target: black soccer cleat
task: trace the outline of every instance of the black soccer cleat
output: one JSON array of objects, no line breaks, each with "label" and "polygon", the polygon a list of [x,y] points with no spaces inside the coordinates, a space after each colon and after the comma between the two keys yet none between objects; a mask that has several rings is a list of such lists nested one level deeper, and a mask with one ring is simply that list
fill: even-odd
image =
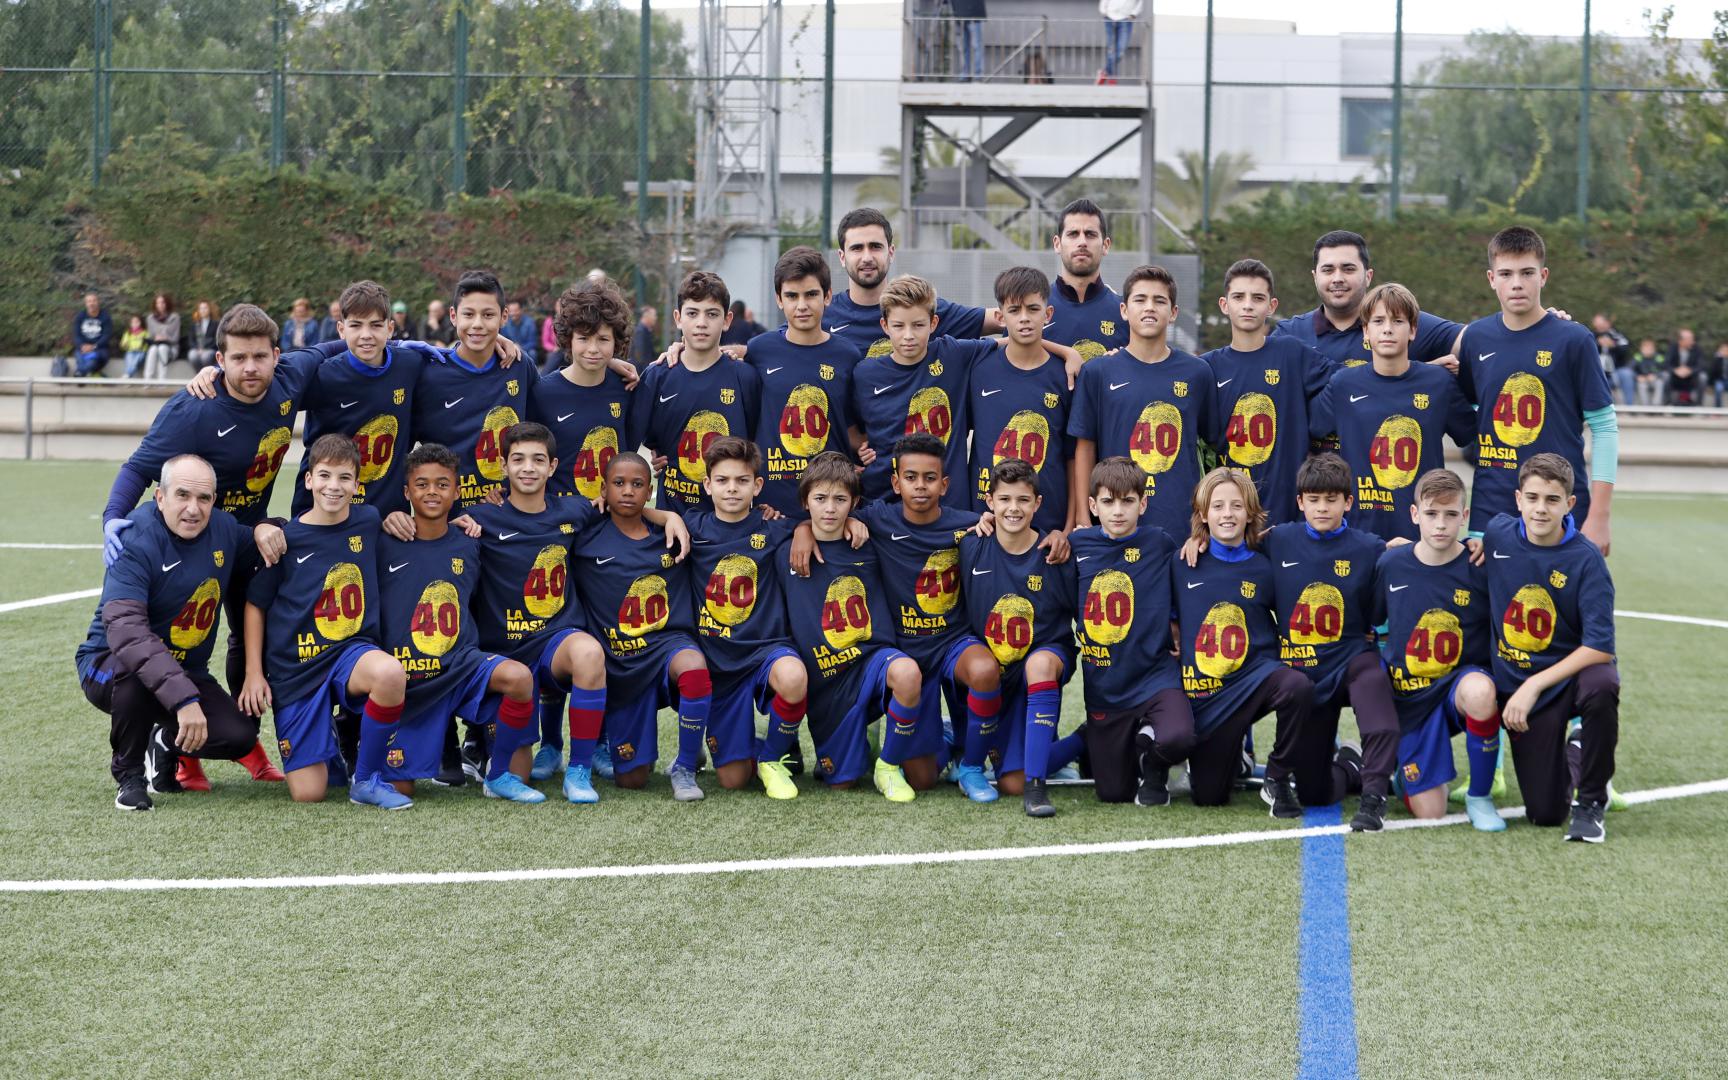
[{"label": "black soccer cleat", "polygon": [[467,781],[459,752],[454,746],[446,746],[443,752],[440,768],[435,777],[431,778],[431,782],[439,786],[452,788],[464,786]]},{"label": "black soccer cleat", "polygon": [[114,803],[116,808],[123,811],[149,811],[153,809],[153,803],[146,789],[146,785],[143,775],[129,774],[119,778],[117,794]]},{"label": "black soccer cleat", "polygon": [[1365,794],[1361,796],[1357,811],[1351,820],[1350,827],[1353,832],[1381,831],[1383,829],[1388,799],[1383,795]]},{"label": "black soccer cleat", "polygon": [[1269,812],[1271,817],[1281,819],[1294,819],[1302,817],[1303,809],[1295,793],[1288,777],[1275,779],[1268,777],[1263,782],[1261,788],[1261,797],[1270,808]]},{"label": "black soccer cleat", "polygon": [[789,773],[793,776],[803,775],[805,771],[805,764],[800,744],[795,737],[790,746],[789,753],[782,759]]},{"label": "black soccer cleat", "polygon": [[467,779],[475,783],[483,783],[488,773],[488,755],[485,743],[471,731],[469,737],[462,742],[459,754],[461,771]]},{"label": "black soccer cleat", "polygon": [[[147,743],[145,755],[145,781],[149,793],[179,793],[185,790],[177,776],[179,761],[178,749],[168,744],[165,725],[156,725]],[[146,806],[142,809],[149,809],[149,799],[145,798]]]},{"label": "black soccer cleat", "polygon": [[1563,840],[1590,843],[1602,843],[1605,839],[1605,804],[1597,802],[1575,802],[1572,807],[1570,820]]},{"label": "black soccer cleat", "polygon": [[1036,818],[1054,817],[1057,811],[1049,799],[1046,779],[1027,778],[1024,782],[1023,805],[1025,812],[1028,816]]},{"label": "black soccer cleat", "polygon": [[1145,724],[1138,729],[1135,738],[1136,747],[1143,754],[1151,752],[1155,745],[1155,730],[1151,724]]},{"label": "black soccer cleat", "polygon": [[1143,760],[1143,773],[1134,799],[1136,806],[1147,807],[1158,807],[1170,805],[1171,800],[1168,782],[1168,766],[1156,765]]}]

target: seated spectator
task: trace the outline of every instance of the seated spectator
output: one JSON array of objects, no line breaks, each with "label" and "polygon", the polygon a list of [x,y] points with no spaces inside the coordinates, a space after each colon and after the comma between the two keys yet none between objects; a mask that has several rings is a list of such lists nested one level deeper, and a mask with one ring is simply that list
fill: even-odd
[{"label": "seated spectator", "polygon": [[220,312],[217,306],[211,301],[203,300],[198,302],[192,324],[188,357],[195,371],[215,365],[216,360],[217,342],[216,333]]},{"label": "seated spectator", "polygon": [[1725,397],[1728,397],[1728,342],[1721,342],[1717,349],[1709,369],[1709,380],[1714,393],[1714,405],[1718,408],[1723,408]]},{"label": "seated spectator", "polygon": [[180,336],[180,318],[171,295],[159,292],[154,298],[151,311],[146,320],[149,342],[144,377],[150,379],[166,379],[168,366],[177,354]]},{"label": "seated spectator", "polygon": [[328,342],[337,340],[340,336],[338,327],[341,321],[341,307],[338,301],[333,300],[329,303],[327,316],[320,321],[319,328],[319,339],[320,343]]},{"label": "seated spectator", "polygon": [[415,325],[409,315],[406,303],[398,300],[392,303],[392,325],[391,340],[416,340]]},{"label": "seated spectator", "polygon": [[564,365],[564,353],[559,349],[555,321],[551,314],[542,309],[541,313],[540,346],[540,356],[543,361],[540,365],[540,371],[545,375],[561,370]]},{"label": "seated spectator", "polygon": [[102,308],[99,296],[92,292],[84,296],[84,308],[72,318],[72,351],[75,364],[74,375],[81,377],[94,377],[102,375],[114,344],[114,331],[111,316]]},{"label": "seated spectator", "polygon": [[522,359],[529,363],[538,365],[540,349],[540,332],[533,318],[524,312],[522,302],[518,299],[512,299],[506,305],[505,313],[506,317],[501,330],[502,335],[515,343],[522,351]]},{"label": "seated spectator", "polygon": [[282,320],[282,339],[280,343],[283,352],[288,352],[294,349],[309,349],[318,343],[318,320],[312,317],[312,302],[303,296],[294,302],[294,306],[287,318]]},{"label": "seated spectator", "polygon": [[120,346],[125,358],[125,378],[137,378],[143,376],[149,342],[148,334],[142,316],[134,314],[129,319],[128,329],[120,336]]},{"label": "seated spectator", "polygon": [[452,320],[448,317],[446,305],[440,300],[434,299],[428,305],[426,320],[422,326],[420,339],[430,343],[446,346],[454,345],[456,335]]},{"label": "seated spectator", "polygon": [[1705,361],[1698,349],[1694,332],[1686,327],[1676,332],[1676,344],[1669,358],[1669,374],[1667,391],[1670,403],[1677,405],[1696,406],[1701,404],[1705,387],[1704,372]]},{"label": "seated spectator", "polygon": [[1641,340],[1635,364],[1637,393],[1637,405],[1663,405],[1667,363],[1666,357],[1658,350],[1656,340],[1649,338]]}]

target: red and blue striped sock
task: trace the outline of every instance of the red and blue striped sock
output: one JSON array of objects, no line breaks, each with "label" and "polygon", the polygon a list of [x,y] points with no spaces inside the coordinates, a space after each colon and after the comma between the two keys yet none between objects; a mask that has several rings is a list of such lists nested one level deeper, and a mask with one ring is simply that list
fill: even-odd
[{"label": "red and blue striped sock", "polygon": [[387,707],[368,697],[361,716],[360,735],[356,758],[354,775],[356,779],[368,780],[382,773],[387,744],[395,725],[401,717],[404,707],[402,703]]},{"label": "red and blue striped sock", "polygon": [[807,699],[789,702],[777,693],[771,700],[767,733],[759,747],[756,755],[759,761],[777,761],[788,754],[796,741],[801,723],[806,713]]},{"label": "red and blue striped sock", "polygon": [[904,705],[891,697],[887,705],[885,726],[879,756],[883,762],[898,766],[905,760],[907,746],[916,730],[918,707]]},{"label": "red and blue striped sock", "polygon": [[712,684],[710,673],[704,668],[684,672],[676,678],[680,697],[678,727],[678,749],[674,764],[675,768],[681,767],[693,772],[700,763],[711,705]]},{"label": "red and blue striped sock", "polygon": [[588,689],[573,686],[569,696],[570,763],[586,768],[590,766],[601,732],[607,697],[607,688]]},{"label": "red and blue striped sock", "polygon": [[1048,681],[1030,684],[1027,689],[1023,754],[1024,771],[1026,779],[1044,779],[1048,774],[1051,747],[1059,720],[1061,692],[1058,682]]},{"label": "red and blue striped sock", "polygon": [[987,691],[970,690],[968,694],[966,706],[967,718],[966,735],[963,746],[962,764],[969,767],[981,767],[994,740],[1001,703],[999,690]]},{"label": "red and blue striped sock", "polygon": [[537,703],[533,700],[521,701],[505,698],[500,704],[486,780],[490,781],[498,779],[509,769],[512,757],[518,749],[533,742],[537,733],[533,725],[536,714]]}]

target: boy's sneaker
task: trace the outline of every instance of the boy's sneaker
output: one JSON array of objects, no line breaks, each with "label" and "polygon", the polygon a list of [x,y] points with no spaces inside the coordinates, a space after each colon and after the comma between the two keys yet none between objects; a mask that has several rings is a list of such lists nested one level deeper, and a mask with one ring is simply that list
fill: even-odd
[{"label": "boy's sneaker", "polygon": [[788,758],[783,756],[779,761],[760,761],[757,765],[757,773],[769,798],[779,800],[789,800],[797,797],[798,791],[792,779]]},{"label": "boy's sneaker", "polygon": [[1275,779],[1267,777],[1261,785],[1261,798],[1269,807],[1270,817],[1281,819],[1296,819],[1302,816],[1303,810],[1288,777]]},{"label": "boy's sneaker", "polygon": [[682,802],[702,801],[706,796],[697,782],[694,771],[687,767],[675,764],[668,773],[671,784],[674,800]]},{"label": "boy's sneaker", "polygon": [[571,762],[566,766],[562,787],[563,794],[567,801],[574,804],[593,804],[599,802],[599,796],[592,783],[590,767]]},{"label": "boy's sneaker", "polygon": [[488,757],[483,742],[475,738],[470,738],[462,742],[459,753],[462,772],[467,779],[476,783],[483,783],[489,766]]},{"label": "boy's sneaker", "polygon": [[179,758],[177,751],[166,742],[166,727],[159,725],[154,728],[146,746],[145,763],[145,773],[148,791],[152,793],[177,793],[184,790],[177,777]]},{"label": "boy's sneaker", "polygon": [[1479,797],[1466,795],[1465,800],[1466,814],[1471,824],[1477,831],[1488,832],[1503,832],[1507,827],[1505,819],[1500,816],[1492,796]]},{"label": "boy's sneaker", "polygon": [[464,786],[467,781],[459,751],[452,747],[444,749],[439,770],[435,777],[431,778],[432,783],[442,787],[455,788]]},{"label": "boy's sneaker", "polygon": [[253,779],[260,782],[285,782],[285,776],[269,758],[261,742],[255,742],[254,747],[244,756],[235,760],[248,770]]},{"label": "boy's sneaker", "polygon": [[891,802],[908,803],[914,800],[915,793],[906,780],[900,767],[889,764],[878,758],[873,769],[873,784],[880,793]]},{"label": "boy's sneaker", "polygon": [[486,797],[501,799],[524,804],[541,803],[545,801],[545,794],[530,787],[512,772],[506,770],[499,778],[483,781],[483,792]]},{"label": "boy's sneaker", "polygon": [[1077,783],[1082,780],[1081,773],[1076,762],[1071,762],[1049,774],[1048,781],[1054,782]]},{"label": "boy's sneaker", "polygon": [[1596,802],[1575,802],[1572,807],[1569,825],[1563,839],[1567,841],[1576,841],[1590,843],[1602,843],[1605,839],[1605,825],[1604,820],[1605,804]]},{"label": "boy's sneaker", "polygon": [[1169,768],[1165,766],[1146,764],[1134,799],[1135,805],[1143,807],[1157,807],[1170,805],[1171,800],[1168,781]]},{"label": "boy's sneaker", "polygon": [[1056,815],[1056,810],[1048,797],[1047,782],[1043,779],[1027,778],[1024,783],[1023,798],[1023,808],[1028,817],[1047,818]]},{"label": "boy's sneaker", "polygon": [[602,779],[613,779],[615,775],[614,767],[610,756],[608,744],[603,740],[598,742],[591,760],[591,774]]},{"label": "boy's sneaker", "polygon": [[400,793],[378,774],[368,778],[355,778],[350,785],[349,794],[350,801],[355,804],[375,806],[387,810],[399,810],[413,807],[412,799]]},{"label": "boy's sneaker", "polygon": [[1363,760],[1360,746],[1351,742],[1341,742],[1334,752],[1333,764],[1344,771],[1346,777],[1345,788],[1346,794],[1361,794],[1362,788]]},{"label": "boy's sneaker", "polygon": [[153,809],[153,802],[150,798],[144,778],[141,774],[128,774],[118,779],[118,789],[114,804],[117,809],[125,811],[149,811]]},{"label": "boy's sneaker", "polygon": [[999,794],[986,778],[982,766],[970,766],[962,764],[956,770],[956,783],[969,800],[978,803],[989,803],[998,800]]},{"label": "boy's sneaker", "polygon": [[529,779],[536,781],[542,781],[550,778],[561,769],[563,762],[561,748],[544,742],[535,753]]},{"label": "boy's sneaker", "polygon": [[211,784],[202,768],[201,762],[197,757],[179,756],[176,774],[176,778],[183,789],[187,791],[207,792],[211,790]]},{"label": "boy's sneaker", "polygon": [[1611,781],[1607,785],[1608,802],[1607,809],[1611,812],[1621,812],[1629,809],[1631,805],[1625,796],[1616,791]]},{"label": "boy's sneaker", "polygon": [[1385,795],[1365,794],[1361,796],[1357,811],[1350,821],[1350,829],[1354,832],[1379,831],[1383,829],[1387,806],[1387,799]]},{"label": "boy's sneaker", "polygon": [[805,771],[805,763],[802,753],[801,746],[795,738],[791,744],[787,753],[781,760],[790,775],[795,776],[803,775]]}]

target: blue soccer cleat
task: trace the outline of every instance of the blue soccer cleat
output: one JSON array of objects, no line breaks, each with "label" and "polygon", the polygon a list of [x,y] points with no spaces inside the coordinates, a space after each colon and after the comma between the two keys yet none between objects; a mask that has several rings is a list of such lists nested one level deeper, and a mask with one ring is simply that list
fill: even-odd
[{"label": "blue soccer cleat", "polygon": [[986,778],[982,767],[962,765],[956,771],[956,782],[968,799],[977,803],[988,803],[996,801],[1000,795]]},{"label": "blue soccer cleat", "polygon": [[483,792],[486,797],[506,800],[524,804],[532,804],[545,802],[545,794],[530,787],[512,772],[506,771],[499,778],[483,781]]},{"label": "blue soccer cleat", "polygon": [[599,796],[592,783],[590,768],[572,762],[566,767],[563,783],[563,795],[572,804],[591,804],[599,802]]},{"label": "blue soccer cleat", "polygon": [[1498,832],[1505,831],[1507,827],[1505,820],[1499,815],[1492,796],[1471,796],[1467,794],[1465,798],[1465,808],[1469,821],[1476,830],[1484,832]]},{"label": "blue soccer cleat", "polygon": [[529,779],[536,781],[542,781],[550,778],[563,767],[562,751],[560,747],[544,742],[535,753]]},{"label": "blue soccer cleat", "polygon": [[370,778],[352,780],[350,786],[350,801],[355,804],[375,806],[387,810],[399,810],[413,807],[412,799],[402,794],[382,778],[381,774],[375,774]]},{"label": "blue soccer cleat", "polygon": [[608,745],[602,740],[597,745],[592,757],[591,768],[591,774],[602,779],[613,779],[615,774]]}]

